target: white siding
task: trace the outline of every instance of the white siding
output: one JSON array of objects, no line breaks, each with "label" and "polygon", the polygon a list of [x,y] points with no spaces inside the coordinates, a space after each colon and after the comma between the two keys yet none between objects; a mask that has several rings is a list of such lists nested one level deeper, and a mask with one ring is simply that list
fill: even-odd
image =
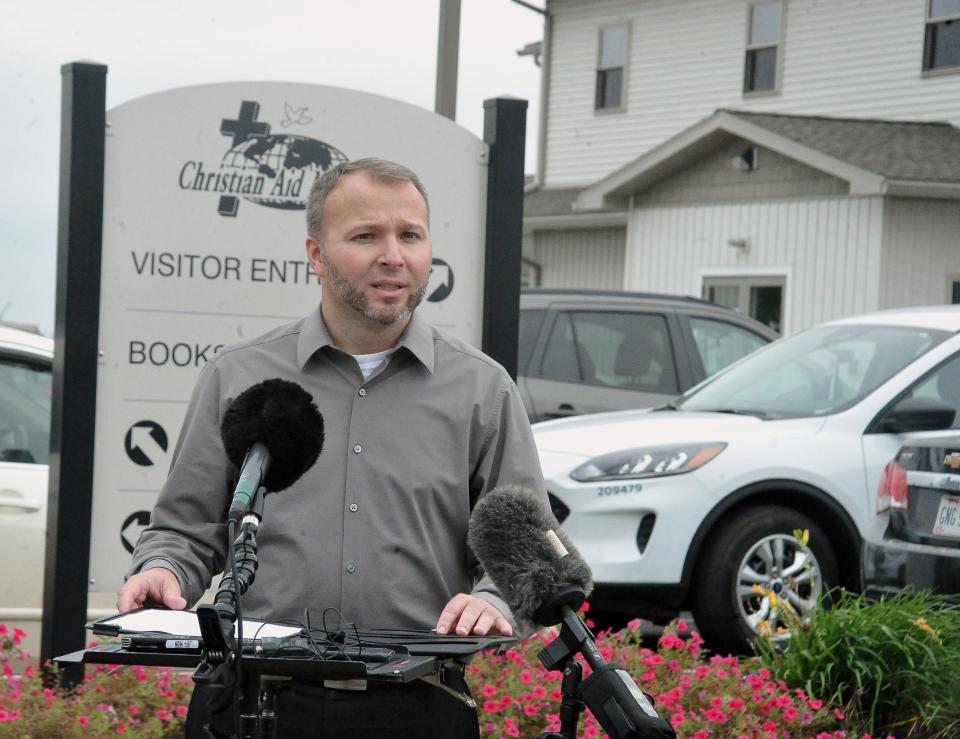
[{"label": "white siding", "polygon": [[[880,280],[883,201],[880,197],[842,197],[807,200],[762,201],[750,203],[642,208],[632,211],[629,223],[625,289],[699,295],[704,275],[785,275],[784,334],[830,319],[859,313],[878,308],[877,296]],[[726,244],[729,239],[746,239],[749,245],[746,251]]]},{"label": "white siding", "polygon": [[879,307],[885,308],[949,303],[947,276],[957,279],[960,272],[960,205],[955,201],[917,200],[890,198],[885,206],[882,269]]},{"label": "white siding", "polygon": [[[758,111],[917,120],[946,120],[960,126],[960,73],[923,78],[921,70],[926,0],[785,0],[785,32],[781,48],[782,84],[779,94],[744,98],[742,84],[748,0],[551,0],[552,32],[544,181],[549,187],[586,186],[722,107]],[[599,28],[628,22],[630,26],[626,112],[594,112],[594,80]]]},{"label": "white siding", "polygon": [[624,285],[625,228],[605,228],[562,231],[541,231],[536,233],[534,241],[534,259],[542,268],[541,287],[622,290]]}]

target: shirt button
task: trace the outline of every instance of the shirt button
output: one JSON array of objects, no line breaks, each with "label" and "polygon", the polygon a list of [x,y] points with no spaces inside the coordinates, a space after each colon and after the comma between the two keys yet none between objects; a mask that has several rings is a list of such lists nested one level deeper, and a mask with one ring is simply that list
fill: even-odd
[{"label": "shirt button", "polygon": [[357,512],[358,510],[358,506],[356,503],[352,503],[351,505],[350,503],[349,510],[352,512]]},{"label": "shirt button", "polygon": [[359,396],[364,397],[365,397],[366,393],[366,392],[365,388],[360,388],[358,391]]},{"label": "shirt button", "polygon": [[356,565],[352,563],[348,563],[346,566],[346,570],[350,573],[354,573],[356,569]]},{"label": "shirt button", "polygon": [[353,451],[357,454],[360,454],[362,451],[362,446],[358,444],[353,447]]}]

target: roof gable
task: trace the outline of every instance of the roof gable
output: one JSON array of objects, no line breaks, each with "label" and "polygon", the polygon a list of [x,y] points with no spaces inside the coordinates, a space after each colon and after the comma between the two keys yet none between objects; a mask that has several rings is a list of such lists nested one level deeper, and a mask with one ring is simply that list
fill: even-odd
[{"label": "roof gable", "polygon": [[653,182],[687,165],[734,135],[847,181],[852,195],[889,194],[960,198],[960,130],[946,123],[909,122],[788,115],[720,110],[585,189],[573,204],[579,208],[596,208],[625,202],[629,195],[641,191]]}]

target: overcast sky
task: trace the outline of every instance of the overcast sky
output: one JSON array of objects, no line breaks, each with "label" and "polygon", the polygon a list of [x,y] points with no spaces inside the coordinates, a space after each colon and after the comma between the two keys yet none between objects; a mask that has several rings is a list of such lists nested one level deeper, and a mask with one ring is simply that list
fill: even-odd
[{"label": "overcast sky", "polygon": [[[107,65],[107,108],[146,94],[185,85],[242,80],[274,80],[334,85],[389,96],[433,110],[439,0],[288,0],[282,4],[248,0],[137,0],[0,0],[4,21],[0,26],[0,138],[3,142],[0,167],[0,319],[38,325],[42,333],[52,336],[54,315],[58,195],[61,64],[73,61],[93,61]],[[517,57],[516,50],[542,36],[542,16],[508,0],[462,0],[457,122],[482,137],[482,100],[506,94],[529,100],[526,172],[534,171],[538,114],[539,71],[530,57]]]}]

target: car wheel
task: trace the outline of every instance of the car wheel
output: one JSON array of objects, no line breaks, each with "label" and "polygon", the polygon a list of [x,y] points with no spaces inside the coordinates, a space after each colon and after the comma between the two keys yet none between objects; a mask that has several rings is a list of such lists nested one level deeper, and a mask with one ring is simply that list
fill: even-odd
[{"label": "car wheel", "polygon": [[[711,536],[698,560],[693,587],[693,617],[709,648],[718,653],[749,653],[756,635],[767,632],[777,638],[786,638],[796,616],[805,617],[817,606],[818,599],[839,581],[835,554],[822,528],[809,517],[795,510],[779,506],[749,508],[727,519]],[[805,546],[794,534],[796,530],[809,530],[809,540]]]}]

